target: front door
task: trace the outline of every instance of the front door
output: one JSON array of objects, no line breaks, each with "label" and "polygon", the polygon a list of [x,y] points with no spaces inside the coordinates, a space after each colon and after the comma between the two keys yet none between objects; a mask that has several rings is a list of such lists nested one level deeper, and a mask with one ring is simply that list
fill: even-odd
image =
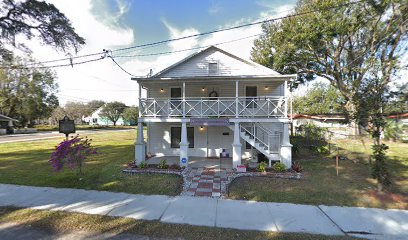
[{"label": "front door", "polygon": [[181,100],[180,102],[182,95],[181,88],[171,88],[170,92],[171,96],[170,97],[171,99],[170,104],[170,108],[173,109],[181,109]]},{"label": "front door", "polygon": [[256,108],[256,104],[257,90],[257,86],[246,86],[246,104],[248,108]]}]

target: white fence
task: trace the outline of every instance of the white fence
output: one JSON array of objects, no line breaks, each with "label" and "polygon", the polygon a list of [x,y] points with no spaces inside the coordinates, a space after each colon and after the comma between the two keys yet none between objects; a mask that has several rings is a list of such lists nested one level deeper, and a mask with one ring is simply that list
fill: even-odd
[{"label": "white fence", "polygon": [[241,97],[199,98],[171,99],[146,98],[140,99],[141,113],[143,117],[268,117],[287,117],[287,99],[284,97],[264,97]]}]

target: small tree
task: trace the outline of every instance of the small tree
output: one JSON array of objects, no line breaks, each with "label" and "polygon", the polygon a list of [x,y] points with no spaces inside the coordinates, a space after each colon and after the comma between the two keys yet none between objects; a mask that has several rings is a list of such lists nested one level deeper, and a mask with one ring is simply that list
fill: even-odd
[{"label": "small tree", "polygon": [[126,120],[130,124],[134,123],[133,124],[137,123],[138,119],[138,107],[129,107],[124,110],[123,115],[124,120]]},{"label": "small tree", "polygon": [[304,96],[294,96],[293,107],[295,113],[306,114],[316,114],[339,113],[344,112],[344,108],[343,105],[345,100],[344,99],[336,88],[330,85],[322,83],[316,83],[308,90]]},{"label": "small tree", "polygon": [[76,168],[79,175],[82,174],[82,166],[87,158],[92,155],[97,153],[96,149],[91,146],[91,139],[85,138],[80,138],[78,135],[73,138],[68,140],[65,140],[58,145],[55,150],[51,155],[50,162],[54,171],[57,172],[61,171],[65,165],[72,170]]},{"label": "small tree", "polygon": [[108,119],[113,122],[113,125],[116,126],[116,123],[122,115],[126,107],[127,106],[123,103],[116,101],[105,104],[101,111],[101,116],[102,116]]}]

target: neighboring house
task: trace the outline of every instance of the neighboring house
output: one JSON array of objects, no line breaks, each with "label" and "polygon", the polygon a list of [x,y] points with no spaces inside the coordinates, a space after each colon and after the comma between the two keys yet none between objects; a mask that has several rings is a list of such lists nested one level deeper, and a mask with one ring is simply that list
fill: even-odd
[{"label": "neighboring house", "polygon": [[9,134],[7,133],[12,133],[12,131],[13,123],[19,121],[17,120],[4,115],[0,114],[0,135]]},{"label": "neighboring house", "polygon": [[[103,107],[101,107],[96,110],[89,116],[87,117],[83,117],[83,119],[82,120],[90,125],[111,126],[115,125],[113,123],[113,122],[108,119],[108,118],[101,116],[101,112]],[[130,124],[125,121],[124,121],[123,117],[119,117],[118,121],[116,123],[117,126],[122,125],[128,125]]]},{"label": "neighboring house", "polygon": [[336,138],[346,138],[352,135],[353,130],[347,122],[344,114],[292,114],[291,117],[292,121],[293,133],[298,134],[301,130],[301,125],[312,124],[321,128],[326,128],[331,133],[331,137]]},{"label": "neighboring house", "polygon": [[[139,111],[138,134],[136,144],[136,164],[145,160],[146,152],[158,156],[180,156],[180,166],[187,166],[190,157],[218,157],[222,154],[231,156],[234,169],[241,164],[241,159],[251,155],[250,146],[263,154],[271,161],[280,161],[290,168],[292,161],[288,130],[288,100],[289,92],[288,83],[294,79],[297,75],[282,75],[277,72],[251,61],[242,59],[216,47],[212,46],[202,51],[192,55],[154,75],[143,78],[133,78],[142,88],[147,90],[147,98],[142,98],[139,90]],[[147,143],[144,142],[143,131],[143,124],[147,125]]]},{"label": "neighboring house", "polygon": [[405,126],[408,126],[408,113],[402,113],[400,114],[396,114],[388,116],[387,117],[387,118],[395,120],[396,122],[401,123]]},{"label": "neighboring house", "polygon": [[293,127],[298,127],[305,124],[311,123],[319,127],[332,128],[345,128],[349,127],[349,125],[346,121],[345,115],[341,114],[294,114],[291,116],[293,123]]}]

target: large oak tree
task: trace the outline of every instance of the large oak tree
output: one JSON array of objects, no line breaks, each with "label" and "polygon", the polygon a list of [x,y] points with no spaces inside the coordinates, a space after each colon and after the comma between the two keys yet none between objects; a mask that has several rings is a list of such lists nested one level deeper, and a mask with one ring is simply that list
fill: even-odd
[{"label": "large oak tree", "polygon": [[10,51],[5,48],[7,44],[17,47],[23,47],[22,43],[16,42],[16,37],[23,36],[30,40],[31,39],[35,38],[43,44],[53,46],[56,50],[68,51],[72,49],[76,52],[86,41],[76,33],[69,19],[54,6],[53,4],[42,1],[32,0],[18,1],[12,0],[1,0],[0,5],[0,56],[7,56]]},{"label": "large oak tree", "polygon": [[399,67],[399,57],[406,52],[406,44],[407,36],[406,31],[408,6],[404,0],[381,0],[355,1],[351,5],[349,0],[300,0],[297,5],[294,14],[300,14],[311,11],[315,12],[285,19],[278,22],[271,22],[263,25],[263,35],[255,41],[251,54],[254,61],[277,70],[283,73],[298,73],[298,78],[294,85],[320,77],[329,80],[332,86],[336,87],[346,100],[345,108],[351,121],[356,124],[358,117],[358,104],[370,85],[367,81],[373,74],[381,76],[380,85],[385,87],[391,82],[392,76]]}]

